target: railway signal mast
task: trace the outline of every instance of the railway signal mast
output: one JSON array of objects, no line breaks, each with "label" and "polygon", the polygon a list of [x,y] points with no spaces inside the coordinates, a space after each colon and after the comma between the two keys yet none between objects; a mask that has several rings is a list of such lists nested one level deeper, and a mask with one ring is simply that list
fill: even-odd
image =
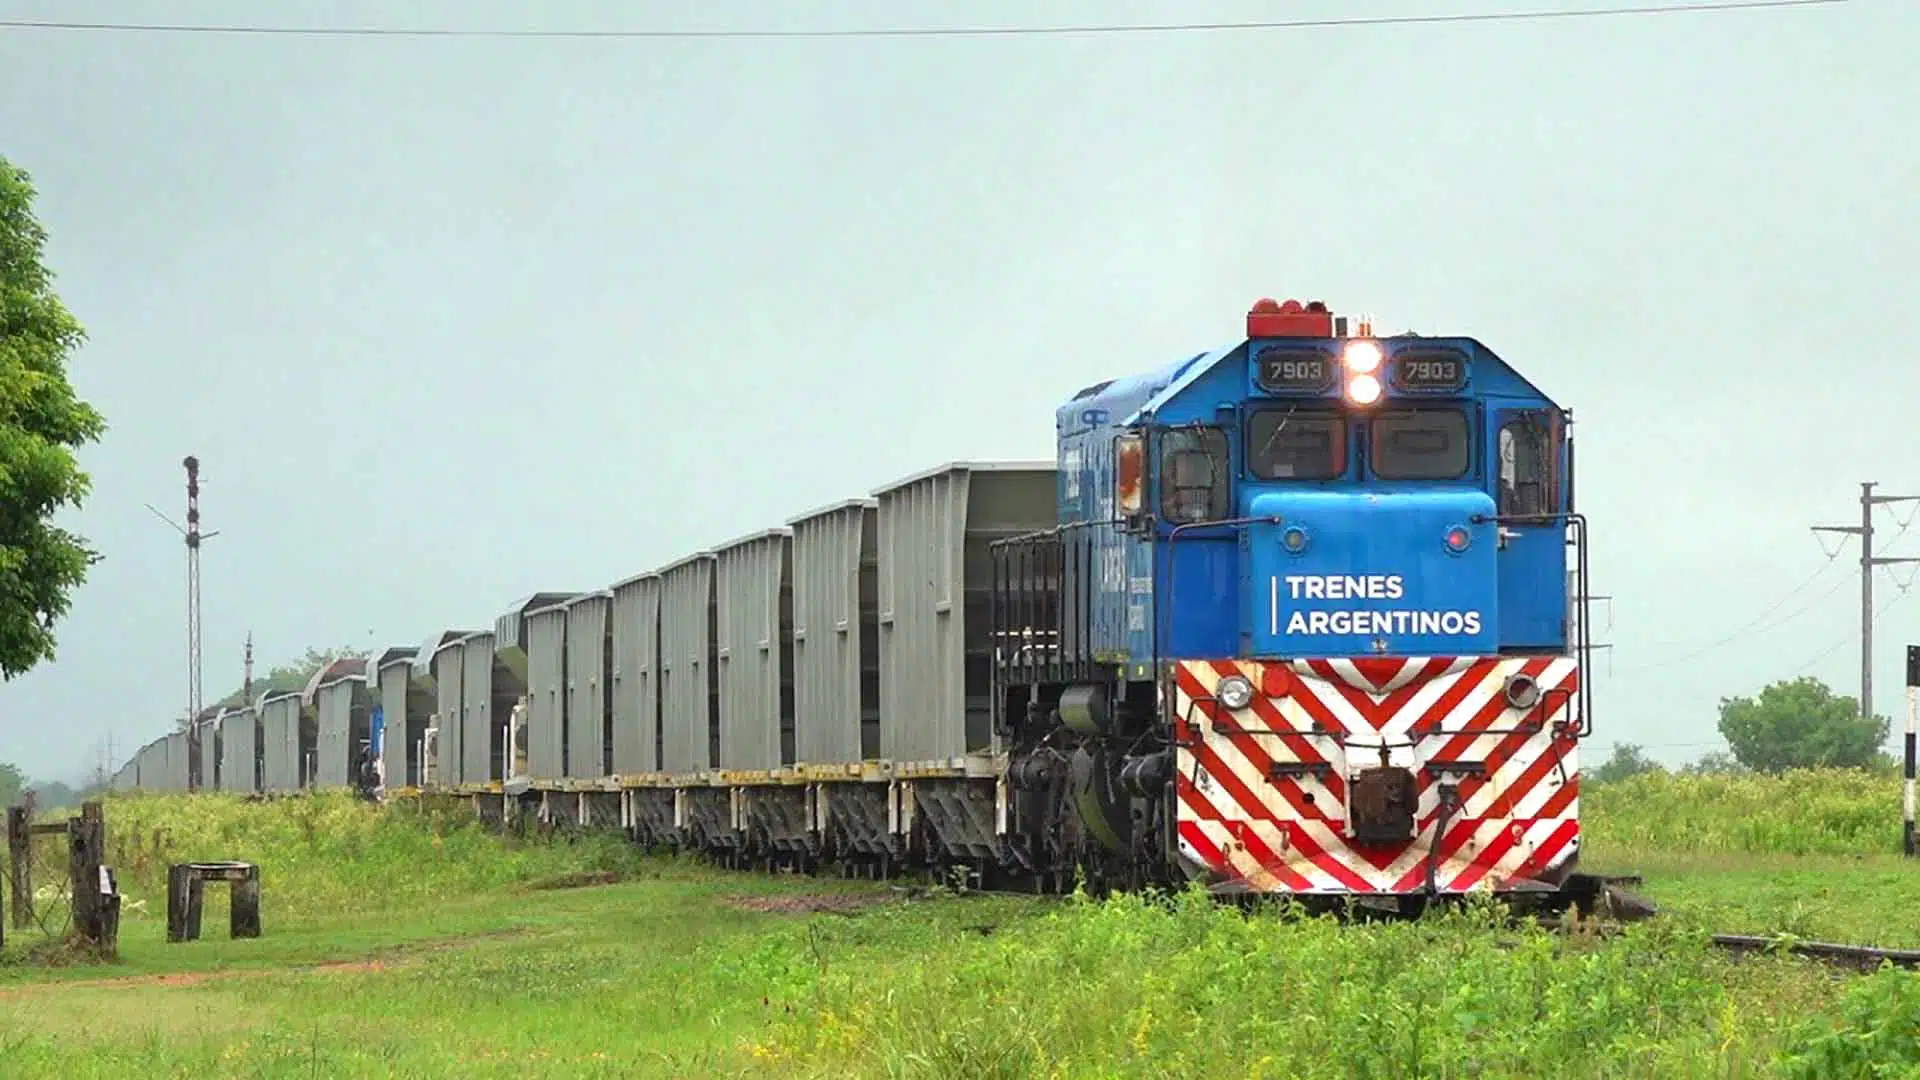
[{"label": "railway signal mast", "polygon": [[147,508],[183,534],[187,551],[187,584],[188,594],[187,621],[189,688],[185,729],[187,748],[187,782],[189,790],[198,790],[202,783],[199,720],[202,709],[201,607],[200,602],[200,550],[202,541],[218,535],[218,531],[201,533],[198,504],[199,486],[199,459],[190,454],[182,461],[187,477],[187,525],[184,529],[150,504]]},{"label": "railway signal mast", "polygon": [[1857,535],[1861,544],[1861,688],[1859,704],[1861,718],[1869,720],[1873,717],[1872,647],[1874,622],[1872,577],[1875,567],[1920,562],[1920,559],[1877,557],[1873,554],[1873,508],[1878,505],[1920,501],[1920,496],[1891,496],[1873,494],[1878,482],[1861,482],[1861,523],[1856,526],[1812,526],[1813,531]]}]

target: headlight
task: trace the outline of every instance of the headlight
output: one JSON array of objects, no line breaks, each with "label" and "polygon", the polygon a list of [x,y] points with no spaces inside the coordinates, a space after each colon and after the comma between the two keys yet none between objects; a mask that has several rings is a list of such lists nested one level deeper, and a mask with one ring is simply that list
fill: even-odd
[{"label": "headlight", "polygon": [[1537,704],[1541,696],[1540,687],[1534,678],[1524,673],[1516,673],[1506,677],[1504,689],[1504,696],[1510,707],[1522,710],[1529,710]]},{"label": "headlight", "polygon": [[1369,405],[1380,399],[1383,389],[1378,379],[1370,374],[1360,374],[1352,377],[1347,384],[1346,391],[1348,399],[1358,405]]},{"label": "headlight", "polygon": [[1356,340],[1349,343],[1344,350],[1343,363],[1347,371],[1354,374],[1368,374],[1378,370],[1383,360],[1382,350],[1375,342],[1363,340]]},{"label": "headlight", "polygon": [[1248,679],[1235,675],[1222,678],[1217,685],[1215,695],[1218,701],[1227,708],[1233,710],[1243,709],[1249,705],[1253,696],[1253,688]]}]

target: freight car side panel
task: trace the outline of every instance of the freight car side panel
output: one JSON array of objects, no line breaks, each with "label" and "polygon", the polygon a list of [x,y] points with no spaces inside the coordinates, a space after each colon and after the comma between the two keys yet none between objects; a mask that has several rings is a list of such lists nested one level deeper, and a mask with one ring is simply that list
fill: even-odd
[{"label": "freight car side panel", "polygon": [[364,682],[357,678],[337,680],[321,686],[316,694],[318,719],[317,758],[315,785],[321,787],[343,787],[353,782],[353,761],[358,748],[353,745],[353,725],[356,700],[364,691]]},{"label": "freight car side panel", "polygon": [[714,555],[704,552],[663,569],[661,614],[663,771],[674,775],[715,768],[718,747],[715,618]]},{"label": "freight car side panel", "polygon": [[553,606],[530,612],[525,621],[528,689],[527,724],[528,776],[536,782],[552,782],[566,775],[567,702],[565,693],[567,646],[567,625],[565,607]]},{"label": "freight car side panel", "polygon": [[444,644],[434,655],[432,662],[435,683],[438,760],[438,786],[454,787],[463,783],[462,737],[465,725],[465,690],[464,667],[466,654],[463,637]]},{"label": "freight car side panel", "polygon": [[566,639],[566,776],[578,779],[598,778],[611,774],[610,745],[612,722],[611,686],[608,674],[611,665],[610,596],[603,592],[582,595],[569,602],[566,609],[567,630]]},{"label": "freight car side panel", "polygon": [[[758,534],[717,548],[715,565],[716,623],[720,697],[720,768],[727,770],[774,770],[790,759],[791,711],[790,681],[791,647],[790,535],[784,530]],[[783,733],[790,739],[783,749]]]},{"label": "freight car side panel", "polygon": [[263,772],[263,788],[271,793],[297,790],[300,786],[300,763],[298,757],[298,733],[300,702],[298,695],[288,693],[275,695],[264,699],[262,706]]},{"label": "freight car side panel", "polygon": [[258,769],[259,731],[258,716],[252,707],[228,711],[221,721],[221,754],[219,788],[225,792],[252,793],[259,789]]},{"label": "freight car side panel", "polygon": [[221,724],[218,720],[201,724],[199,728],[200,783],[203,790],[215,790],[219,789],[220,741]]},{"label": "freight car side panel", "polygon": [[464,638],[461,677],[461,783],[471,785],[499,779],[494,764],[501,753],[494,735],[495,719],[493,699],[494,633],[484,632]]},{"label": "freight car side panel", "polygon": [[879,667],[877,569],[877,502],[855,499],[792,519],[793,676],[795,700],[795,759],[801,765],[843,764],[879,757]]},{"label": "freight car side panel", "polygon": [[377,699],[384,716],[381,757],[385,785],[389,788],[412,787],[422,784],[421,743],[428,720],[436,705],[430,676],[423,676],[415,650],[391,650],[391,656],[381,662],[377,670],[379,689]]},{"label": "freight car side panel", "polygon": [[614,769],[617,774],[651,773],[660,770],[660,629],[661,577],[649,574],[618,583],[613,590],[612,677],[614,681]]},{"label": "freight car side panel", "polygon": [[993,541],[1051,527],[1056,512],[1057,470],[1053,463],[962,463],[949,464],[878,489],[878,583],[881,676],[881,756],[896,761],[949,760],[990,748],[991,604],[992,571],[988,548]]}]

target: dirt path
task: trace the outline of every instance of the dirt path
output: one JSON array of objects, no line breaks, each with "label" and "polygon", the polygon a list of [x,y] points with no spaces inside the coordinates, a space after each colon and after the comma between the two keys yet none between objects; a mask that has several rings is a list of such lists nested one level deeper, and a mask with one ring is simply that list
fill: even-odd
[{"label": "dirt path", "polygon": [[847,913],[889,902],[897,898],[884,894],[852,893],[820,893],[816,894],[770,895],[729,895],[721,898],[721,902],[736,909],[770,914]]},{"label": "dirt path", "polygon": [[288,974],[334,974],[358,972],[376,972],[417,965],[429,955],[485,941],[518,936],[526,932],[518,927],[449,938],[430,939],[381,948],[359,958],[288,965],[283,967],[241,967],[92,979],[52,980],[0,988],[0,1001],[77,989],[131,989],[161,987],[172,988],[193,986],[215,981]]}]

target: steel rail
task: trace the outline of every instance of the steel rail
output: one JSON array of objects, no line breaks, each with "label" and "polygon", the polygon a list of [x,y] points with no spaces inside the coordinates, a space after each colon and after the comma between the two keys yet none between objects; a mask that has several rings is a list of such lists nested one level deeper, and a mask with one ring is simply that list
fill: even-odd
[{"label": "steel rail", "polygon": [[1838,965],[1844,965],[1868,971],[1876,969],[1884,962],[1890,962],[1897,967],[1920,971],[1920,950],[1884,948],[1833,943],[1792,941],[1762,936],[1715,934],[1711,939],[1713,945],[1737,954],[1760,952],[1781,951]]}]

